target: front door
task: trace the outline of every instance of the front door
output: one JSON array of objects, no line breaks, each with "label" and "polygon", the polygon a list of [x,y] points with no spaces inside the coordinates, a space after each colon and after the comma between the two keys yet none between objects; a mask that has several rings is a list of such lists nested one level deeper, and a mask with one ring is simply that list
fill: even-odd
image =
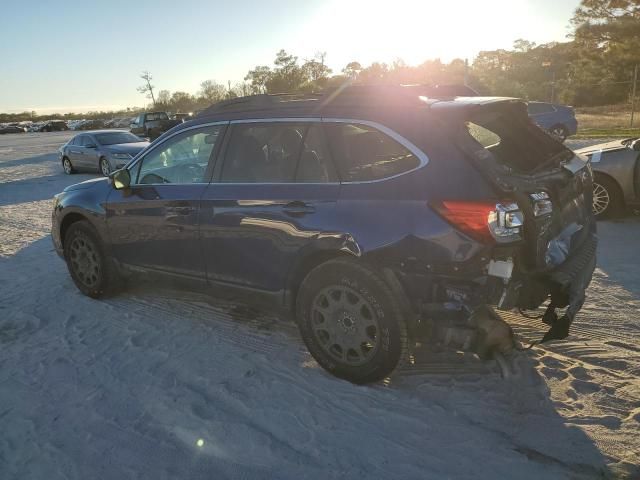
[{"label": "front door", "polygon": [[109,195],[106,207],[107,213],[107,224],[115,258],[125,264],[187,276],[205,278],[204,264],[199,243],[198,222],[200,211],[200,199],[207,186],[218,144],[225,126],[220,124],[187,129],[175,134],[153,148],[130,167],[131,187],[123,190],[113,190]]},{"label": "front door", "polygon": [[202,198],[200,223],[202,244],[210,283],[248,287],[268,293],[279,294],[285,287],[287,277],[295,261],[321,242],[327,225],[331,223],[340,187],[333,164],[329,156],[321,125],[314,122],[273,122],[260,123],[237,123],[233,125],[223,164],[219,162],[214,176],[216,180],[208,186]]}]

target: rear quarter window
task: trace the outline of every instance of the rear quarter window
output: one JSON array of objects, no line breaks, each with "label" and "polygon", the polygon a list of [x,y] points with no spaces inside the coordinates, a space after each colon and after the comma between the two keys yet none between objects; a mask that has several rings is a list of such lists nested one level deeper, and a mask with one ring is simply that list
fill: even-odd
[{"label": "rear quarter window", "polygon": [[378,180],[391,177],[417,168],[420,164],[420,160],[404,146],[390,136],[371,126],[354,123],[327,123],[325,127],[329,141],[330,147],[342,181],[350,182]]}]

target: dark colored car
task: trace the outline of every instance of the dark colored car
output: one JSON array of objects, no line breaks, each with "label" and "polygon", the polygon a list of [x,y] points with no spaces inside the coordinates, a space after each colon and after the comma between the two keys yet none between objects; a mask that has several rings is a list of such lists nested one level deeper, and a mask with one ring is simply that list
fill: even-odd
[{"label": "dark colored car", "polygon": [[640,206],[640,138],[628,138],[591,146],[576,150],[576,154],[583,155],[590,160],[594,175],[593,210],[597,218],[609,218],[621,213],[628,207]]},{"label": "dark colored car", "polygon": [[148,137],[151,141],[157,138],[163,133],[169,130],[175,126],[183,122],[183,118],[170,119],[168,114],[165,112],[146,112],[138,115],[130,125],[130,132],[143,137]]},{"label": "dark colored car", "polygon": [[123,167],[140,152],[150,144],[148,142],[128,132],[106,130],[76,135],[59,149],[59,159],[66,174],[71,174],[81,170],[97,171],[107,176],[113,171]]},{"label": "dark colored car", "polygon": [[27,131],[26,128],[18,126],[9,125],[9,126],[0,127],[0,134],[19,133],[24,133]]},{"label": "dark colored car", "polygon": [[536,102],[532,101],[528,103],[528,112],[531,119],[539,126],[555,138],[563,142],[568,137],[577,133],[577,121],[575,117],[575,112],[572,107],[542,102]]},{"label": "dark colored car", "polygon": [[70,130],[66,122],[61,120],[51,120],[42,125],[39,129],[39,131],[44,132],[63,131]]},{"label": "dark colored car", "polygon": [[[152,273],[252,305],[272,306],[296,321],[306,344],[317,362],[335,375],[359,383],[379,380],[391,373],[407,352],[409,340],[425,331],[458,339],[468,334],[460,343],[486,357],[513,348],[511,330],[494,309],[535,309],[550,299],[543,320],[551,325],[543,340],[564,338],[583,300],[595,266],[595,223],[591,209],[592,176],[589,164],[534,125],[528,118],[525,103],[515,99],[478,97],[426,98],[419,87],[349,87],[331,94],[314,96],[258,95],[220,103],[162,136],[124,168],[107,178],[72,185],[56,196],[52,220],[52,236],[56,251],[66,260],[74,284],[85,294],[96,298],[122,285],[122,278],[137,272]],[[559,319],[556,308],[568,307]]]}]

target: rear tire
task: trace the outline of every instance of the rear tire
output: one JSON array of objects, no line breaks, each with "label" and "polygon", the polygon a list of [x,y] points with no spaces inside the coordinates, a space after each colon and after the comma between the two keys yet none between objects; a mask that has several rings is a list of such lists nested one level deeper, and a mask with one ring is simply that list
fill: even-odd
[{"label": "rear tire", "polygon": [[296,301],[296,317],[302,337],[311,354],[322,367],[332,374],[357,384],[362,384],[382,380],[392,373],[407,354],[408,338],[405,315],[398,300],[389,286],[375,270],[352,259],[335,259],[322,264],[311,271],[302,282]]},{"label": "rear tire", "polygon": [[595,173],[593,183],[593,212],[597,220],[613,218],[620,214],[623,208],[623,197],[619,185],[609,177]]},{"label": "rear tire", "polygon": [[561,142],[564,142],[568,136],[568,132],[567,128],[563,125],[559,124],[552,126],[548,131],[550,135],[556,139]]},{"label": "rear tire", "polygon": [[105,255],[105,250],[96,230],[87,220],[74,222],[66,232],[64,240],[64,257],[72,279],[79,290],[84,294],[92,298],[99,298],[114,292],[117,284],[118,277],[115,265],[111,259]]}]

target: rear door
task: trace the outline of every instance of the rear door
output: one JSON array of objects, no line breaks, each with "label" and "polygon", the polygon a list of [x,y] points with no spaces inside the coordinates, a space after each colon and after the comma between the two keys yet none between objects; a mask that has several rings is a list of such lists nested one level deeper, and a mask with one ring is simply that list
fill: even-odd
[{"label": "rear door", "polygon": [[283,291],[289,271],[296,260],[317,246],[332,221],[340,186],[319,119],[305,119],[296,121],[280,121],[233,122],[223,159],[217,164],[213,182],[208,186],[202,198],[200,222],[201,237],[208,277],[213,284],[228,284],[247,287],[275,294]]},{"label": "rear door", "polygon": [[205,271],[198,233],[198,219],[200,212],[200,199],[209,182],[213,161],[227,123],[193,127],[177,132],[149,150],[129,168],[132,186],[124,190],[113,190],[109,195],[106,207],[108,228],[115,257],[126,264],[186,276],[205,279]]},{"label": "rear door", "polygon": [[139,114],[134,120],[131,124],[130,127],[130,132],[136,134],[136,135],[144,133],[144,120],[145,114]]}]

